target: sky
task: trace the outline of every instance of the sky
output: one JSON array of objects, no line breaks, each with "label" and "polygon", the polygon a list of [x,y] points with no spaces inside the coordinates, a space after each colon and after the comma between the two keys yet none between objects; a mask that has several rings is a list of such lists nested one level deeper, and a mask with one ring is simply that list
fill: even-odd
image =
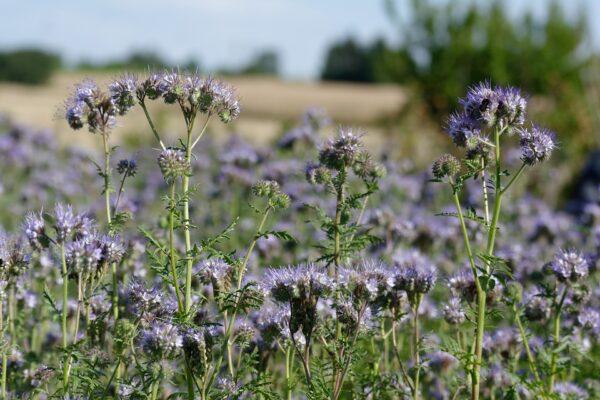
[{"label": "sky", "polygon": [[[365,43],[382,36],[392,41],[398,40],[398,33],[385,13],[383,0],[6,0],[0,16],[0,50],[27,46],[45,48],[59,53],[67,63],[74,64],[81,61],[101,62],[124,57],[132,51],[141,50],[154,51],[173,63],[184,63],[190,59],[200,62],[202,67],[211,70],[223,67],[236,67],[248,63],[256,53],[267,49],[276,51],[280,58],[280,66],[284,76],[291,79],[309,79],[317,77],[322,66],[324,55],[329,44],[350,35]],[[584,5],[590,16],[600,15],[600,0],[563,0],[566,12],[575,13],[578,4]],[[515,15],[526,9],[545,9],[546,0],[505,0]],[[600,24],[591,24],[593,38],[600,38]],[[396,0],[402,14],[407,10],[401,5],[409,0]]]}]

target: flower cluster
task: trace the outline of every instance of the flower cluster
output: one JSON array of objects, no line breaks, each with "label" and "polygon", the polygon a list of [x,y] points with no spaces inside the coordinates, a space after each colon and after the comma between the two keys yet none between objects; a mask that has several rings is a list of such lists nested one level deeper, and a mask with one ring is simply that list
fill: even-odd
[{"label": "flower cluster", "polygon": [[116,124],[116,115],[125,113],[127,109],[121,109],[115,102],[115,98],[109,93],[102,91],[94,81],[86,80],[76,86],[71,96],[65,104],[65,117],[70,127],[75,130],[80,129],[87,125],[90,132],[107,135]]},{"label": "flower cluster", "polygon": [[337,173],[343,172],[345,174],[346,169],[350,169],[361,179],[366,182],[372,182],[376,181],[385,175],[385,170],[383,166],[373,161],[369,153],[365,150],[361,139],[364,133],[360,132],[356,132],[350,128],[340,128],[337,137],[328,141],[319,151],[319,164],[308,164],[306,171],[306,177],[309,182],[315,184],[321,184],[330,183]]},{"label": "flower cluster", "polygon": [[143,102],[147,99],[154,100],[162,97],[166,104],[179,104],[188,116],[193,116],[198,111],[212,115],[216,115],[225,123],[230,122],[238,117],[240,112],[239,102],[232,87],[211,77],[203,78],[195,74],[188,74],[175,71],[168,71],[161,73],[152,73],[138,83],[136,90],[136,95],[139,101]]},{"label": "flower cluster", "polygon": [[319,299],[327,296],[335,290],[335,284],[319,266],[312,264],[276,269],[269,269],[266,275],[266,281],[265,288],[271,295],[276,302],[290,305],[290,317],[289,328],[292,335],[301,329],[308,342],[317,321],[317,304]]},{"label": "flower cluster", "polygon": [[260,197],[264,197],[268,199],[270,206],[276,209],[280,209],[287,208],[290,202],[290,197],[286,194],[282,192],[280,187],[278,183],[274,181],[260,181],[252,186],[252,192],[255,196]]},{"label": "flower cluster", "polygon": [[189,176],[191,173],[191,165],[189,161],[187,161],[185,151],[175,148],[168,148],[161,152],[158,158],[158,164],[165,180],[171,182],[178,178],[185,176]]},{"label": "flower cluster", "polygon": [[561,250],[555,257],[551,265],[554,274],[557,280],[561,282],[574,283],[580,282],[588,275],[589,269],[589,261],[581,252],[574,250]]}]

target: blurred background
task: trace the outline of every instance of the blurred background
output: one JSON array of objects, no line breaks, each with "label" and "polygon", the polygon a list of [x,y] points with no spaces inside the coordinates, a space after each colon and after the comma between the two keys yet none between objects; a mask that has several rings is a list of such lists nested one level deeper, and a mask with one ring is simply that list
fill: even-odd
[{"label": "blurred background", "polygon": [[[88,76],[104,83],[125,70],[142,73],[147,69],[177,68],[222,76],[236,86],[241,97],[242,114],[233,129],[252,142],[267,141],[281,134],[310,106],[324,107],[336,124],[355,125],[368,131],[371,145],[425,166],[450,143],[443,132],[444,121],[468,86],[488,78],[492,83],[518,86],[531,96],[531,117],[557,132],[561,145],[556,157],[568,161],[572,169],[582,168],[589,154],[598,146],[600,87],[600,23],[600,2],[592,0],[451,1],[447,0],[328,0],[229,0],[225,1],[185,0],[156,1],[108,0],[91,2],[28,0],[5,4],[0,29],[0,111],[15,121],[39,128],[51,128],[62,143],[93,140],[91,135],[70,131],[62,118],[62,103],[75,83]],[[124,119],[116,140],[132,144],[151,137],[141,114]],[[164,107],[155,110],[162,129],[175,133],[182,127]]]}]

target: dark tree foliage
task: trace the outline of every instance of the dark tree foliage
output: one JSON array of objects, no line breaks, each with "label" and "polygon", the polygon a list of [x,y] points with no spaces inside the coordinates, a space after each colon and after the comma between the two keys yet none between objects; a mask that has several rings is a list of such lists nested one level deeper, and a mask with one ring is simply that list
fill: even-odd
[{"label": "dark tree foliage", "polygon": [[583,13],[570,20],[557,2],[550,2],[544,18],[535,18],[530,12],[515,18],[509,12],[511,3],[507,1],[479,2],[467,2],[414,0],[408,3],[408,13],[403,9],[402,19],[396,10],[399,0],[387,0],[385,4],[392,23],[398,28],[399,36],[398,44],[390,45],[380,41],[370,45],[362,45],[348,39],[333,44],[328,53],[322,75],[323,80],[342,80],[368,82],[393,82],[415,88],[436,120],[442,120],[452,110],[465,87],[487,80],[499,85],[513,85],[534,96],[539,95],[556,100],[539,102],[542,106],[533,111],[563,137],[577,137],[563,146],[569,151],[585,150],[596,144],[592,117],[585,91],[584,73],[593,55],[586,46],[588,30]]},{"label": "dark tree foliage", "polygon": [[55,71],[61,67],[61,60],[59,56],[45,51],[34,49],[23,49],[15,51],[0,53],[0,81],[5,81],[29,84],[42,84],[47,82]]},{"label": "dark tree foliage", "polygon": [[364,46],[357,42],[352,38],[347,38],[341,42],[334,44],[328,51],[323,69],[321,75],[322,80],[337,81],[368,82],[372,82],[376,80],[375,71],[375,64],[381,54],[386,46],[384,40],[379,40],[371,46]]}]

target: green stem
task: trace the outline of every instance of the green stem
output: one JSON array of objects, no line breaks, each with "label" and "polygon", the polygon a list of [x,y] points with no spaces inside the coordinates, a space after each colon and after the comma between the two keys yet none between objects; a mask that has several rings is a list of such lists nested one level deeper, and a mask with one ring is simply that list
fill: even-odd
[{"label": "green stem", "polygon": [[285,355],[285,370],[286,392],[286,398],[287,400],[291,400],[292,398],[291,372],[291,346],[287,346],[286,348]]},{"label": "green stem", "polygon": [[[409,386],[410,390],[414,392],[414,387],[415,387],[406,370],[403,363],[398,345],[396,334],[396,321],[392,320],[392,326],[391,330],[393,350],[396,358],[398,362],[402,375],[406,384]],[[387,338],[387,335],[383,336]]]},{"label": "green stem", "polygon": [[[240,291],[242,286],[243,277],[245,273],[250,257],[263,229],[272,208],[269,204],[264,211],[263,216],[254,235],[253,240],[250,245],[238,272],[237,291]],[[226,335],[225,335],[227,350],[228,368],[232,377],[234,376],[232,357],[232,347],[231,334],[234,326],[238,311],[239,305],[240,304],[236,303],[229,323],[225,325],[226,329]]]},{"label": "green stem", "polygon": [[414,330],[414,340],[413,347],[415,363],[416,370],[415,375],[413,392],[413,396],[414,400],[419,400],[420,392],[419,394],[420,375],[420,371],[421,367],[420,362],[420,351],[419,347],[420,343],[419,322],[418,317],[418,311],[422,296],[421,294],[418,294],[415,306],[413,312],[414,316],[413,320]]},{"label": "green stem", "polygon": [[486,224],[489,224],[489,218],[490,220],[489,213],[489,202],[486,178],[485,166],[485,158],[481,157],[481,164],[482,172],[481,170],[482,188],[483,194],[484,210],[485,214],[484,215]]},{"label": "green stem", "polygon": [[[6,399],[6,393],[7,371],[7,360],[5,347],[3,342],[2,344],[2,370],[1,385],[1,389],[2,399]],[[4,323],[3,302],[0,298],[0,332],[2,335],[2,343],[5,339],[4,328]]]},{"label": "green stem", "polygon": [[162,140],[161,139],[159,134],[155,127],[155,126],[150,116],[144,101],[140,101],[139,103],[144,112],[145,115],[149,125],[155,137],[159,143],[162,149],[162,150],[166,150],[166,148]]},{"label": "green stem", "polygon": [[514,183],[519,179],[525,169],[525,168],[527,164],[523,163],[520,167],[519,169],[512,177],[505,187],[501,189],[501,194],[504,194],[510,187]]},{"label": "green stem", "polygon": [[531,352],[527,336],[521,321],[519,311],[517,308],[516,303],[513,307],[513,311],[515,314],[515,320],[519,330],[523,343],[526,353],[529,365],[532,372],[535,378],[536,382],[540,382],[540,378],[536,366],[535,361]]},{"label": "green stem", "polygon": [[66,262],[64,242],[60,244],[63,285],[63,302],[61,323],[62,337],[62,346],[64,353],[65,359],[63,367],[63,394],[66,395],[68,390],[68,385],[70,365],[70,357],[66,354],[68,346],[68,333],[67,326],[68,304],[68,272]]},{"label": "green stem", "polygon": [[[110,235],[112,230],[111,226],[112,222],[112,217],[110,203],[110,158],[111,152],[108,141],[108,133],[102,133],[104,152],[105,165],[104,166],[104,189],[106,212],[107,221],[109,233]],[[119,316],[118,303],[118,284],[117,265],[113,262],[111,265],[112,287],[111,299],[112,307],[112,311],[114,322],[114,329],[116,329]],[[118,388],[120,381],[121,375],[120,362],[117,366],[117,370],[116,383],[117,387],[116,392],[118,392]]]},{"label": "green stem", "polygon": [[560,320],[562,309],[566,296],[568,289],[567,285],[564,288],[558,304],[555,304],[556,310],[554,317],[553,326],[554,335],[553,340],[553,348],[550,367],[550,373],[548,379],[548,392],[552,395],[556,374],[557,365],[558,357],[558,350],[560,343]]},{"label": "green stem", "polygon": [[332,275],[337,280],[338,273],[338,269],[340,264],[341,251],[340,250],[341,246],[340,239],[340,231],[341,219],[342,205],[344,197],[344,187],[342,182],[337,190],[336,206],[334,226],[334,269]]},{"label": "green stem", "polygon": [[81,311],[81,306],[83,298],[83,291],[81,274],[78,274],[77,278],[78,280],[78,298],[75,319],[75,325],[74,327],[72,341],[74,345],[77,341],[78,334],[80,321]]},{"label": "green stem", "polygon": [[[477,323],[476,339],[475,348],[475,360],[472,383],[472,392],[471,396],[472,400],[478,400],[480,395],[479,391],[480,385],[480,373],[482,361],[482,345],[485,328],[486,300],[486,292],[487,288],[482,288],[479,283],[477,298],[478,302]],[[495,140],[495,192],[494,205],[491,224],[489,228],[486,250],[486,254],[489,258],[493,256],[497,229],[500,215],[502,195],[501,174],[500,141],[501,130],[496,129],[494,134]],[[491,270],[491,265],[488,260],[485,264],[486,273],[489,274]],[[476,276],[476,282],[480,279]]]},{"label": "green stem", "polygon": [[[186,262],[185,300],[185,312],[189,313],[191,306],[191,296],[192,274],[193,261],[191,255],[192,246],[191,245],[190,226],[189,203],[189,188],[190,176],[187,174],[183,176],[183,208],[184,230],[185,246],[186,252],[185,256]],[[191,138],[193,126],[193,120],[188,124],[186,144],[186,162],[191,163]]]},{"label": "green stem", "polygon": [[176,267],[176,253],[174,241],[174,217],[176,204],[175,201],[175,179],[171,184],[170,196],[169,213],[169,237],[170,255],[170,259],[171,273],[176,294],[178,309],[179,313],[184,314],[184,305],[182,301],[177,272]]}]

